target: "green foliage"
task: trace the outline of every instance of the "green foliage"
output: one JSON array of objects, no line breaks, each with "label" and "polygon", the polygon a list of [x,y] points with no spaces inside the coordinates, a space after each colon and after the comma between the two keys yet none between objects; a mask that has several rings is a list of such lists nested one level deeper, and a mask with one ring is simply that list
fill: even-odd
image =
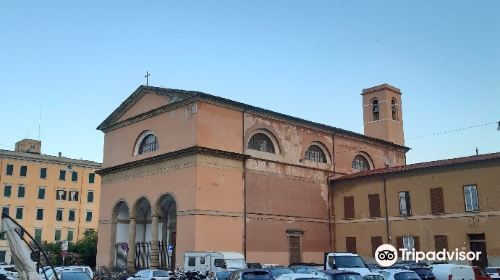
[{"label": "green foliage", "polygon": [[[68,247],[68,252],[65,258],[65,265],[86,265],[94,268],[96,264],[97,244],[97,233],[93,230],[85,232],[84,237],[80,240],[76,242],[69,242]],[[54,266],[62,266],[61,242],[47,242],[42,245],[42,247]],[[41,256],[41,261],[43,265],[47,265],[43,259]]]}]

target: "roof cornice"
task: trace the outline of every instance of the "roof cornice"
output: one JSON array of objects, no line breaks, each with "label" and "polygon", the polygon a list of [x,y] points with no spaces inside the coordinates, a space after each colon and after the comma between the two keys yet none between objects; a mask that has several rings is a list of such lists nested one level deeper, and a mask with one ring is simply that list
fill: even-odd
[{"label": "roof cornice", "polygon": [[[180,93],[186,97],[180,100],[135,116],[125,120],[115,123],[111,122],[118,117],[111,117],[118,114],[117,111],[127,111],[123,108],[117,108],[97,129],[106,132],[146,119],[197,101],[200,101],[220,106],[269,118],[289,123],[324,132],[356,139],[365,142],[392,148],[405,153],[411,149],[409,147],[403,146],[381,139],[368,136],[347,130],[299,118],[258,107],[205,93],[196,91],[190,91],[153,87],[140,86],[124,103],[132,97],[137,98],[141,98],[136,95],[137,91],[147,89],[151,91],[159,91],[166,95],[170,93],[175,94]],[[121,104],[120,106],[130,106]]]},{"label": "roof cornice", "polygon": [[42,154],[36,154],[6,150],[0,150],[0,158],[14,159],[21,160],[25,160],[39,162],[44,162],[56,164],[71,164],[77,166],[93,168],[101,168],[102,166],[100,163],[92,161],[87,160],[71,159],[72,158],[54,156]]},{"label": "roof cornice", "polygon": [[237,160],[244,160],[250,157],[250,156],[238,153],[225,151],[221,150],[198,146],[193,146],[187,148],[154,156],[118,165],[106,168],[96,171],[97,174],[101,175],[107,175],[126,170],[133,168],[141,167],[152,164],[156,163],[175,159],[188,156],[197,155],[205,155],[225,158]]}]

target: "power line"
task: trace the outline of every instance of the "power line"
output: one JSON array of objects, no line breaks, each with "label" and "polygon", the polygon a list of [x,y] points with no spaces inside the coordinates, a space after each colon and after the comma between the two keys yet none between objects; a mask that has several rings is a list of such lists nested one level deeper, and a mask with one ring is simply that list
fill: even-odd
[{"label": "power line", "polygon": [[490,122],[488,123],[478,124],[466,127],[450,130],[438,132],[433,133],[405,139],[405,141],[409,141],[416,140],[424,138],[436,136],[451,133],[456,132],[463,131],[476,128],[487,126],[495,124],[499,124],[500,127],[500,122]]}]

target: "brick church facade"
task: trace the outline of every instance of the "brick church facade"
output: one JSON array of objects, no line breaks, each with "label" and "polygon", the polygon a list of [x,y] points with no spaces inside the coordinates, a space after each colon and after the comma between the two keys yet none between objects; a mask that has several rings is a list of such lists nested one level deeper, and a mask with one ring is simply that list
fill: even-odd
[{"label": "brick church facade", "polygon": [[[204,93],[147,86],[140,86],[97,128],[105,133],[103,168],[100,172],[102,185],[98,231],[99,237],[97,265],[104,267],[119,267],[133,270],[144,267],[172,268],[183,263],[182,255],[187,251],[235,251],[244,253],[248,262],[272,263],[285,265],[295,262],[323,262],[323,252],[334,249],[330,179],[364,170],[404,165],[408,148],[404,146],[400,89],[385,84],[362,91],[365,133],[361,134],[323,124],[316,123]],[[168,245],[174,246],[170,257],[166,253]]]}]

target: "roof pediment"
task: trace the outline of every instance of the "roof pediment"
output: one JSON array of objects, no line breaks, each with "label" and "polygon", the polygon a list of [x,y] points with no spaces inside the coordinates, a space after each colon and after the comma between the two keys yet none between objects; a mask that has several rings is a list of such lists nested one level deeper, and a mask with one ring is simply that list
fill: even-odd
[{"label": "roof pediment", "polygon": [[105,131],[110,127],[117,123],[121,122],[147,112],[190,97],[193,95],[188,92],[166,89],[141,85],[106,118],[97,128],[98,130]]}]

